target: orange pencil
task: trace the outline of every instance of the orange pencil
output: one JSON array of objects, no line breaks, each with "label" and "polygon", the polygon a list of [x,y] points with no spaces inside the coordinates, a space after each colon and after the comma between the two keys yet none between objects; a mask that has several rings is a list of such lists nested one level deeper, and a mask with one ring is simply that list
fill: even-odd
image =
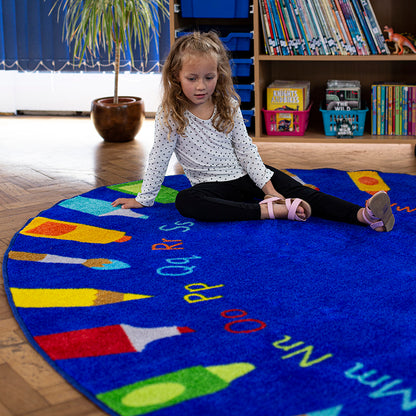
[{"label": "orange pencil", "polygon": [[21,234],[34,237],[38,237],[76,241],[86,243],[107,244],[113,242],[122,242],[129,241],[132,237],[125,235],[125,232],[113,230],[77,223],[68,222],[45,218],[43,217],[35,217],[29,224],[20,231]]}]

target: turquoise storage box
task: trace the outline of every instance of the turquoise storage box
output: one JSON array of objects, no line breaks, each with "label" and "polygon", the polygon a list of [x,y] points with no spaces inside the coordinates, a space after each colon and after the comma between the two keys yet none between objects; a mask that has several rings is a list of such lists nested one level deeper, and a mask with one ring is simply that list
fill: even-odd
[{"label": "turquoise storage box", "polygon": [[343,111],[325,110],[321,106],[320,110],[323,116],[324,130],[326,136],[337,136],[337,123],[344,119],[348,121],[351,125],[353,136],[362,136],[364,133],[366,114],[368,112],[368,108],[366,106],[364,109],[358,110]]}]

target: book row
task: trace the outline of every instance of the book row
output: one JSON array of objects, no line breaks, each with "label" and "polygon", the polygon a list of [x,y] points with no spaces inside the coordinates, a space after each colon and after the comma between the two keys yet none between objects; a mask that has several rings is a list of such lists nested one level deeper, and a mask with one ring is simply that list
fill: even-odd
[{"label": "book row", "polygon": [[416,135],[416,85],[395,84],[388,83],[384,84],[372,84],[372,135]]},{"label": "book row", "polygon": [[[408,136],[416,136],[416,84],[391,83],[374,83],[371,87],[371,135]],[[302,135],[307,126],[310,104],[310,81],[276,80],[267,86],[267,105],[263,112],[265,119],[267,134],[272,135],[287,134]],[[361,136],[364,130],[367,107],[361,108],[361,86],[358,80],[328,80],[327,85],[325,99],[321,104],[320,109],[322,113],[326,135],[335,135],[342,138],[346,137]]]},{"label": "book row", "polygon": [[357,55],[390,54],[387,44],[371,4],[369,0],[259,0],[261,19],[266,53],[270,55]]}]

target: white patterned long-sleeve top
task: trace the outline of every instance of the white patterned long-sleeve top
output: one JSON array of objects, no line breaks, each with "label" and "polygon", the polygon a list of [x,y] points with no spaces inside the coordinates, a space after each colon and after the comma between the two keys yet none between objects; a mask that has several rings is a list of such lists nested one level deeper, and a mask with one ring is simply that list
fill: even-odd
[{"label": "white patterned long-sleeve top", "polygon": [[213,126],[212,121],[213,116],[207,120],[200,119],[187,110],[185,114],[188,120],[184,137],[173,131],[168,137],[168,129],[162,118],[161,110],[159,107],[155,119],[154,143],[149,156],[146,172],[143,181],[141,191],[135,199],[144,206],[152,206],[161,186],[171,157],[174,152],[177,159],[182,166],[187,177],[193,185],[204,182],[219,182],[237,179],[247,174],[260,189],[269,181],[273,174],[271,170],[267,169],[248,133],[240,109],[237,113],[233,130],[228,134],[219,131]]}]

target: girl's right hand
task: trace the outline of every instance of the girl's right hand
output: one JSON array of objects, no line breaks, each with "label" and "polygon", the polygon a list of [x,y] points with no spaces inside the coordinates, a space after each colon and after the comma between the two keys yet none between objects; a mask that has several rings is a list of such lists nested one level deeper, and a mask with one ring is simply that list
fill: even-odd
[{"label": "girl's right hand", "polygon": [[141,203],[137,202],[135,198],[119,198],[110,204],[114,207],[121,205],[121,208],[126,209],[136,208],[140,208],[144,207]]}]

